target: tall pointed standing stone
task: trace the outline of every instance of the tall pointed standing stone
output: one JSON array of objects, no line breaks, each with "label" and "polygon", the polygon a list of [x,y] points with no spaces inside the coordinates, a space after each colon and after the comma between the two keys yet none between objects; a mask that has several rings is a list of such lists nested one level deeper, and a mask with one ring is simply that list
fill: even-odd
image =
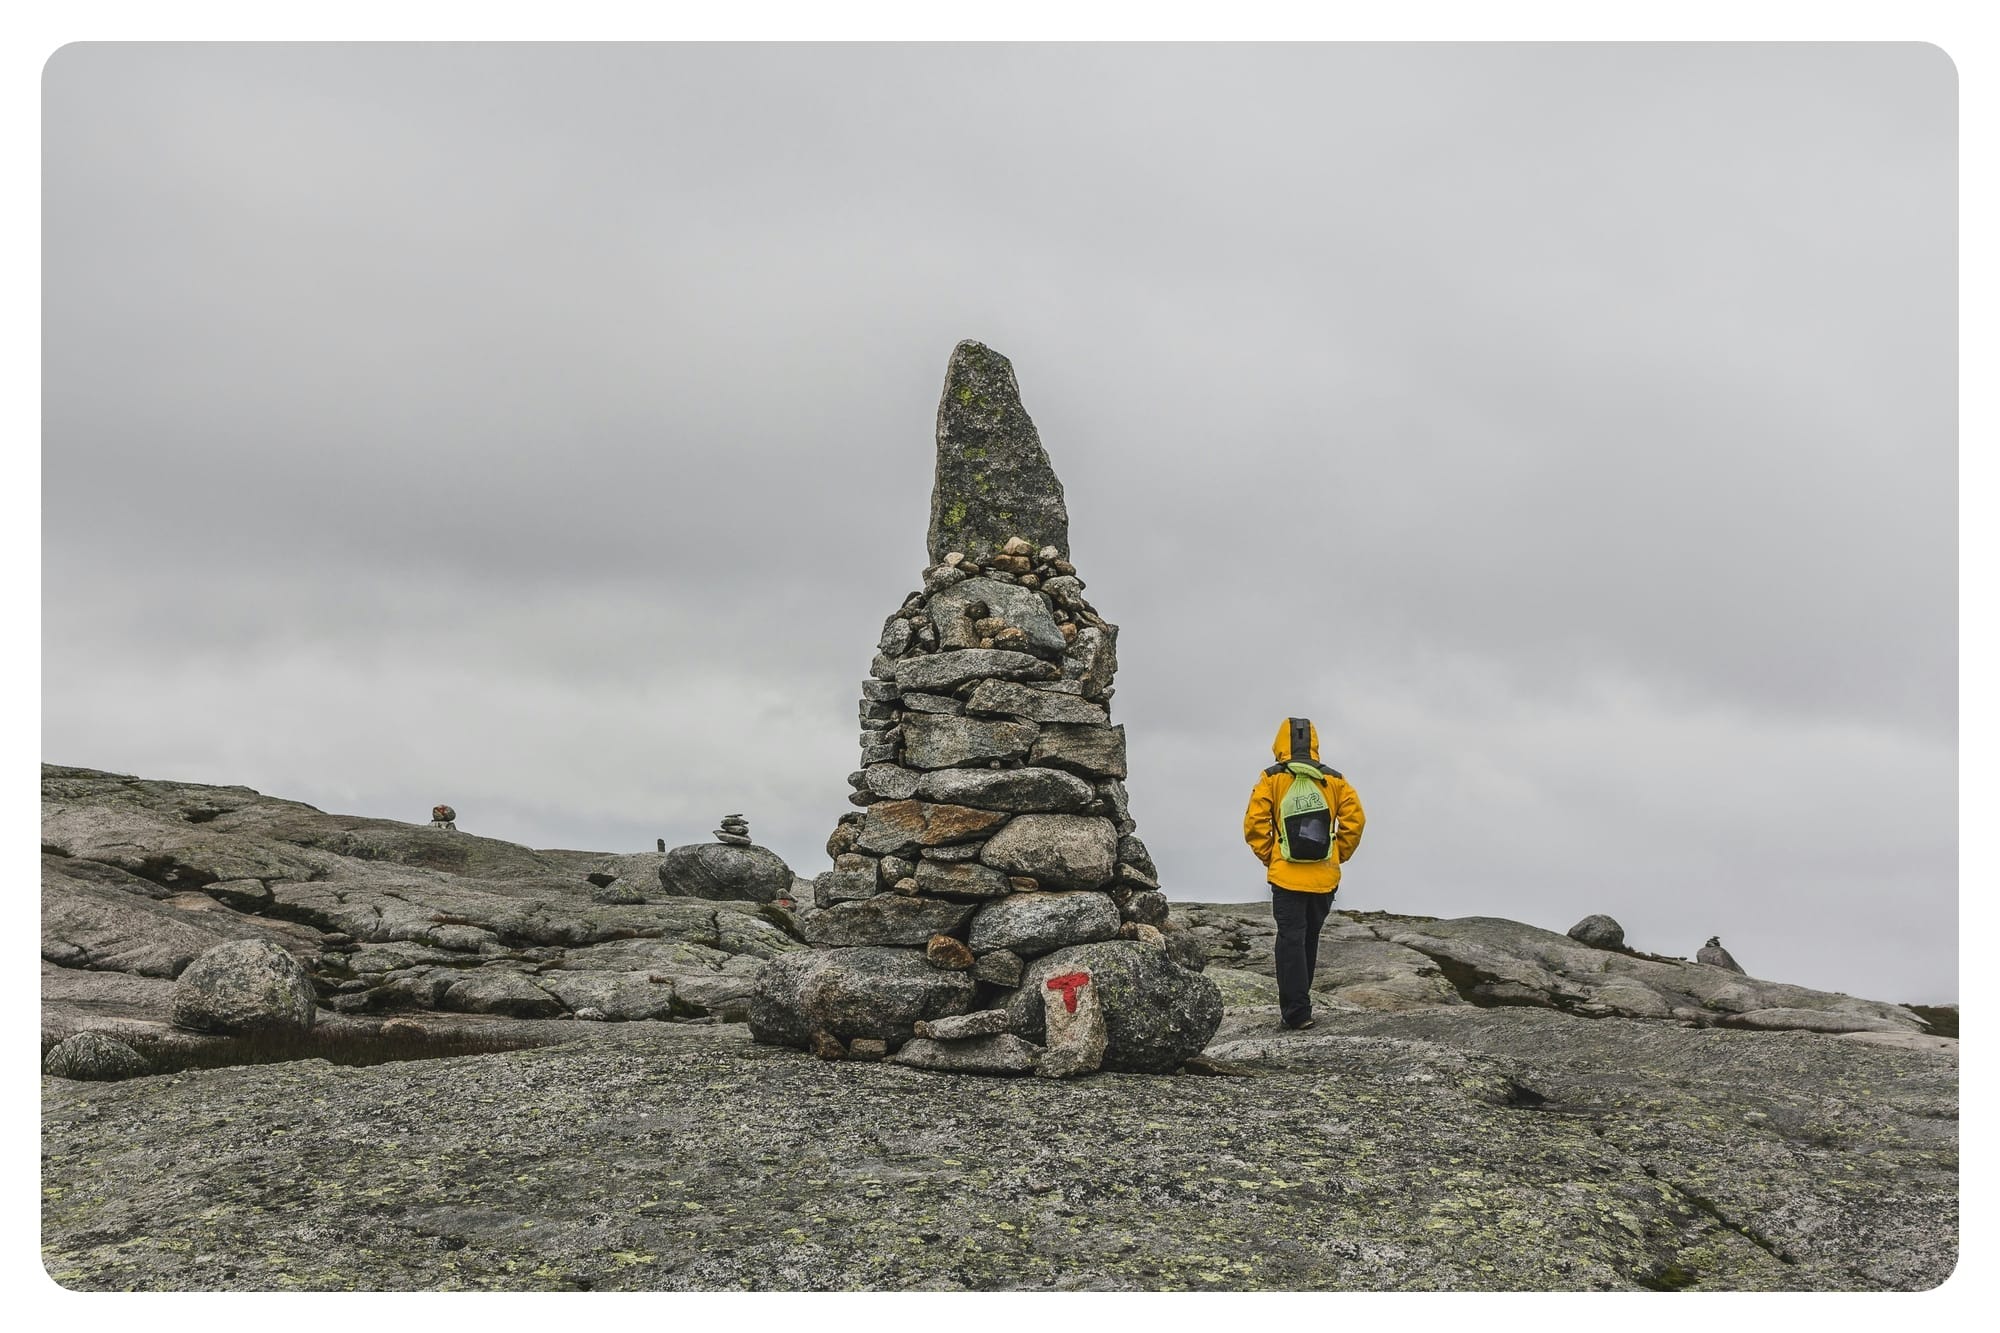
[{"label": "tall pointed standing stone", "polygon": [[[779,956],[763,970],[749,1016],[757,1040],[803,1047],[825,1058],[882,1058],[953,1072],[1071,1076],[1107,1069],[1163,1073],[1201,1050],[1221,1019],[1222,1003],[1197,939],[1173,920],[1128,805],[1124,730],[1110,720],[1118,629],[1093,609],[1070,560],[1065,500],[1005,357],[969,340],[953,350],[937,421],[936,470],[924,583],[885,621],[859,703],[860,768],[848,777],[856,810],[842,817],[826,847],[835,867],[819,876],[797,920],[812,951]],[[1071,1014],[1103,1019],[1079,1038]]]},{"label": "tall pointed standing stone", "polygon": [[1035,549],[1052,546],[1063,557],[1069,553],[1068,520],[1063,491],[1032,420],[1021,404],[1018,384],[1009,360],[976,341],[959,342],[950,359],[936,426],[936,466],[928,533],[928,556],[934,565],[954,550],[983,564],[1011,538],[1023,538]]}]

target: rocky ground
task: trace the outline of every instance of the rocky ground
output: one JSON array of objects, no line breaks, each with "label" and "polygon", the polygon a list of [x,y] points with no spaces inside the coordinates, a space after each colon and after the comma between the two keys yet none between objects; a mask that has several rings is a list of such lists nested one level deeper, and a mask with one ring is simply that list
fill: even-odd
[{"label": "rocky ground", "polygon": [[[44,1079],[44,1244],[49,1271],[72,1288],[1574,1288],[1921,1289],[1942,1281],[1957,1260],[1956,1018],[1749,978],[1718,967],[1587,945],[1519,922],[1362,915],[1330,917],[1320,960],[1318,1028],[1280,1032],[1263,904],[1177,904],[1230,1008],[1203,1059],[1176,1075],[1098,1074],[1076,1082],[982,1078],[811,1056],[752,1043],[741,1019],[763,961],[800,948],[813,910],[668,893],[658,857],[530,850],[467,833],[333,815],[250,792],[44,768],[43,1051],[83,1030],[120,1036],[150,1072],[111,1083]],[[303,963],[321,1006],[308,1036],[189,1033],[169,1021],[176,977],[214,943],[271,939]]]}]

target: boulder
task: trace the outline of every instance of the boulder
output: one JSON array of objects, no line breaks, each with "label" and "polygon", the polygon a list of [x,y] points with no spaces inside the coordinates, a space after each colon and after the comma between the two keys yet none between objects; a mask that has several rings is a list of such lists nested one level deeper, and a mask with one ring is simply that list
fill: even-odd
[{"label": "boulder", "polygon": [[1002,988],[1012,988],[1019,984],[1024,973],[1025,963],[1021,956],[1009,950],[993,950],[978,956],[972,972],[976,979]]},{"label": "boulder", "polygon": [[990,1009],[919,1022],[914,1030],[919,1037],[941,1040],[959,1040],[1008,1032],[1009,1014],[1005,1009]]},{"label": "boulder", "polygon": [[1054,1078],[1072,1077],[1100,1069],[1109,1040],[1098,989],[1090,972],[1080,971],[1053,975],[1044,984],[1043,1011],[1047,1047],[1036,1071],[1039,1076]]},{"label": "boulder", "polygon": [[1063,769],[1094,779],[1123,779],[1128,775],[1123,725],[1092,725],[1069,723],[1052,723],[1041,726],[1028,755],[1032,764]]},{"label": "boulder", "polygon": [[712,842],[676,847],[667,853],[657,872],[662,889],[667,894],[708,899],[766,902],[788,895],[793,879],[792,871],[774,852],[760,846],[736,846]]},{"label": "boulder", "polygon": [[862,787],[874,795],[889,801],[905,800],[915,795],[922,773],[887,763],[871,765],[862,772]]},{"label": "boulder", "polygon": [[939,1072],[1008,1075],[1032,1073],[1036,1066],[1039,1048],[1009,1033],[947,1042],[923,1038],[909,1041],[890,1059],[892,1063]]},{"label": "boulder", "polygon": [[947,694],[969,682],[989,678],[1017,680],[1040,680],[1053,678],[1059,673],[1054,665],[1027,653],[1001,649],[974,649],[954,652],[943,652],[905,659],[894,666],[894,680],[907,697],[910,693]]},{"label": "boulder", "polygon": [[70,1036],[60,1042],[44,1057],[42,1071],[47,1076],[83,1081],[110,1081],[142,1076],[149,1072],[148,1063],[138,1052],[124,1042],[101,1032],[85,1031]]},{"label": "boulder", "polygon": [[1047,1035],[1046,1005],[1063,1001],[1047,985],[1052,979],[1087,972],[1105,1021],[1106,1040],[1102,1066],[1106,1071],[1167,1072],[1203,1050],[1223,1018],[1221,991],[1207,976],[1180,967],[1161,949],[1122,940],[1063,948],[1033,962],[1009,1005],[1012,1032],[1038,1042]]},{"label": "boulder", "polygon": [[759,975],[750,1005],[749,1024],[756,1041],[804,1048],[814,1031],[826,1031],[844,1039],[867,1037],[898,1044],[912,1037],[915,1023],[971,1010],[977,987],[969,973],[936,969],[918,951],[902,948],[859,947],[795,952],[776,959]]},{"label": "boulder", "polygon": [[906,714],[912,712],[956,715],[963,713],[963,703],[959,699],[944,695],[918,693],[904,696],[901,702]]},{"label": "boulder", "polygon": [[1046,723],[1101,725],[1108,723],[1108,713],[1103,706],[1085,701],[1078,696],[1011,681],[987,680],[980,682],[966,698],[964,707],[967,714],[995,714]]},{"label": "boulder", "polygon": [[1595,948],[1610,950],[1621,950],[1624,945],[1624,932],[1622,926],[1613,918],[1600,914],[1591,914],[1580,920],[1567,931],[1567,937]]},{"label": "boulder", "polygon": [[1057,814],[1025,814],[1017,816],[985,843],[980,854],[982,862],[1009,875],[1024,875],[1034,878],[1046,889],[1096,889],[1110,883],[1115,871],[1118,838],[1114,824],[1104,818]]},{"label": "boulder", "polygon": [[941,714],[918,714],[907,717],[903,726],[903,760],[910,767],[924,769],[947,769],[969,764],[1026,757],[1037,738],[1038,724],[1011,720],[985,720]]},{"label": "boulder", "polygon": [[1080,631],[1064,660],[1063,676],[1081,682],[1084,697],[1091,699],[1107,698],[1117,667],[1116,642],[1117,627],[1106,624],[1103,628],[1087,627]]},{"label": "boulder", "polygon": [[819,947],[896,946],[923,948],[934,934],[960,934],[978,909],[978,904],[887,894],[856,902],[837,903],[813,914],[802,926],[806,942]]},{"label": "boulder", "polygon": [[956,897],[990,898],[1003,897],[1012,892],[1007,876],[992,868],[975,862],[944,862],[926,859],[918,865],[915,875],[917,891],[923,894]]},{"label": "boulder", "polygon": [[873,870],[836,869],[820,873],[812,883],[811,900],[816,907],[825,908],[841,902],[856,901],[873,897],[882,891],[877,873]]},{"label": "boulder", "polygon": [[1008,820],[1007,814],[955,805],[905,800],[880,801],[869,807],[854,847],[857,852],[880,856],[911,852],[921,847],[948,845],[982,838]]},{"label": "boulder", "polygon": [[[1043,599],[1035,591],[1013,584],[1005,584],[986,578],[971,578],[931,596],[927,609],[936,633],[939,647],[944,650],[977,649],[981,633],[975,623],[990,631],[996,627],[985,622],[996,621],[1003,627],[1020,630],[1022,638],[1018,646],[1035,655],[1053,660],[1062,657],[1068,645]],[[982,618],[976,618],[967,608],[985,608]]]},{"label": "boulder", "polygon": [[1157,927],[1165,923],[1169,916],[1169,906],[1165,895],[1156,889],[1125,893],[1119,903],[1121,918],[1126,921]]},{"label": "boulder", "polygon": [[171,1003],[171,1023],[192,1031],[228,1034],[281,1031],[304,1032],[313,1026],[316,1014],[315,993],[307,971],[293,955],[275,944],[260,940],[235,940],[209,948],[196,958],[176,980]]},{"label": "boulder", "polygon": [[952,551],[979,565],[987,564],[1017,535],[1037,547],[1048,546],[1066,554],[1069,547],[1064,493],[1032,420],[1021,404],[1018,384],[1008,359],[975,341],[964,341],[951,354],[937,417],[935,470],[926,546],[934,566]]},{"label": "boulder", "polygon": [[925,773],[918,784],[917,795],[923,799],[1011,813],[1088,813],[1096,804],[1097,794],[1089,783],[1068,773],[1048,768],[1023,767],[1012,770],[948,769]]},{"label": "boulder", "polygon": [[1111,939],[1118,932],[1118,912],[1107,896],[1092,892],[1040,892],[1015,894],[977,908],[968,942],[977,955],[996,950],[1007,950],[1029,958],[1071,945]]}]

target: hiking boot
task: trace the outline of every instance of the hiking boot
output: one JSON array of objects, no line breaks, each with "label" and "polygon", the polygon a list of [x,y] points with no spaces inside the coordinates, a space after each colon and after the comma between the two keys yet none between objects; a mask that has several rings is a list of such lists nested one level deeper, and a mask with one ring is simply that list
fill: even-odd
[{"label": "hiking boot", "polygon": [[1307,1030],[1316,1026],[1316,1019],[1308,1018],[1301,1022],[1295,1023],[1285,1022],[1285,1027],[1290,1030],[1299,1031]]}]

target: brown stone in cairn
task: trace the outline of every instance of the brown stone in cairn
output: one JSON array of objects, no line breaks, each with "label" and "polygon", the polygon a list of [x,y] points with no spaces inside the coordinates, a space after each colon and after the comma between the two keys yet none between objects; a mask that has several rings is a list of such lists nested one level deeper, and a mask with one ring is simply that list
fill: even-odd
[{"label": "brown stone in cairn", "polygon": [[926,957],[931,964],[943,970],[960,971],[972,968],[976,960],[970,949],[961,941],[948,935],[932,936],[926,947]]},{"label": "brown stone in cairn", "polygon": [[876,802],[870,806],[854,846],[861,851],[885,854],[898,852],[913,847],[944,845],[979,838],[1005,822],[1007,815],[966,807],[906,800]]},{"label": "brown stone in cairn", "polygon": [[812,1054],[825,1061],[839,1061],[846,1057],[846,1050],[839,1038],[824,1030],[818,1030],[813,1033],[811,1039]]}]

